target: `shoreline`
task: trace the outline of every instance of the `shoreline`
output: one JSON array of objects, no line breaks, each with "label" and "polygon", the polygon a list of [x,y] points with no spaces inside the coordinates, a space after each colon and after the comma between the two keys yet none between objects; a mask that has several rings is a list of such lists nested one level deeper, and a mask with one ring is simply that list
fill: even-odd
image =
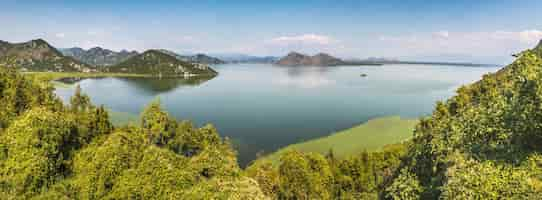
[{"label": "shoreline", "polygon": [[141,78],[188,78],[186,79],[201,77],[214,77],[219,74],[192,74],[188,76],[183,75],[173,76],[162,76],[151,74],[145,74],[123,73],[119,73],[97,72],[93,73],[75,72],[25,72],[23,74],[32,76],[42,80],[49,81],[56,81],[63,78],[100,78],[111,77],[130,78],[134,77]]}]

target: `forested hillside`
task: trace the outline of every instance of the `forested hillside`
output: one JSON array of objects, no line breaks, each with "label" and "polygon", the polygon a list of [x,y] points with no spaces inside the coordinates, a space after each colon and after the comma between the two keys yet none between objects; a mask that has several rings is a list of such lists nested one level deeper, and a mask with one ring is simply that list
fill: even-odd
[{"label": "forested hillside", "polygon": [[460,88],[455,96],[447,101],[438,103],[432,116],[422,120],[414,132],[414,138],[408,152],[407,157],[397,177],[386,190],[388,197],[400,197],[432,199],[438,198],[447,199],[540,199],[542,192],[542,115],[542,44],[533,49],[525,51],[517,55],[517,60],[497,73],[485,76],[477,83]]},{"label": "forested hillside", "polygon": [[140,127],[113,127],[109,121],[108,112],[101,106],[92,105],[89,98],[77,89],[68,106],[64,106],[60,100],[52,93],[53,89],[49,83],[38,81],[22,75],[10,68],[0,67],[0,199],[264,199],[255,180],[243,176],[236,160],[236,156],[227,139],[221,139],[212,125],[197,128],[187,121],[177,121],[161,109],[158,102],[151,103],[142,114]]},{"label": "forested hillside", "polygon": [[120,63],[113,66],[107,67],[107,71],[112,72],[124,73],[143,74],[168,77],[187,76],[216,76],[218,73],[206,65],[182,61],[170,55],[157,50],[149,50],[137,55],[136,55]]}]

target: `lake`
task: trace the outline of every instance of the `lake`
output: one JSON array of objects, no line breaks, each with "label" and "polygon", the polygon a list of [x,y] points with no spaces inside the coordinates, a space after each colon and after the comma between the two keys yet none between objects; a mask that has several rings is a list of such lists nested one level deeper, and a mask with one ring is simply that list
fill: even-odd
[{"label": "lake", "polygon": [[[483,74],[497,71],[499,67],[469,67],[433,65],[400,65],[325,67],[284,67],[262,64],[231,64],[212,66],[219,72],[218,76],[209,80],[140,78],[113,78],[85,79],[79,82],[83,92],[87,93],[96,105],[104,104],[113,111],[131,113],[138,115],[146,105],[158,97],[165,109],[177,119],[188,119],[200,126],[206,123],[214,124],[221,136],[227,136],[232,140],[239,155],[239,162],[242,167],[255,158],[257,153],[270,153],[286,145],[325,136],[336,131],[348,128],[373,118],[394,115],[410,118],[425,116],[431,113],[436,101],[450,97],[459,86],[479,80]],[[66,101],[73,93],[74,88],[57,88],[56,94]]]}]

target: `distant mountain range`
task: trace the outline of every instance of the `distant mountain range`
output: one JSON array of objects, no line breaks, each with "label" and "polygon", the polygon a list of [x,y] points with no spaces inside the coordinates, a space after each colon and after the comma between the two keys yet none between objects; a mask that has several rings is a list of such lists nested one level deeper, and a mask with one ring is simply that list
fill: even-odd
[{"label": "distant mountain range", "polygon": [[187,62],[193,63],[210,64],[225,64],[226,62],[218,58],[212,57],[201,53],[193,55],[181,55],[171,51],[163,49],[158,50],[160,51],[175,57],[180,60]]},{"label": "distant mountain range", "polygon": [[[136,51],[128,51],[124,50],[117,52],[99,47],[95,47],[88,50],[83,49],[78,47],[69,48],[61,49],[60,50],[65,56],[69,56],[74,58],[80,61],[91,65],[98,66],[110,66],[115,65],[124,61],[131,57],[140,54]],[[169,50],[163,49],[158,49],[163,53],[173,56],[182,61],[191,63],[212,64],[224,64],[225,62],[217,58],[212,57],[204,54],[186,55],[181,55]]]},{"label": "distant mountain range", "polygon": [[138,54],[138,51],[128,51],[124,50],[117,52],[99,47],[95,47],[87,50],[77,47],[72,48],[60,49],[60,51],[63,55],[72,57],[80,61],[90,65],[99,66],[109,66],[117,64],[129,58]]},{"label": "distant mountain range", "polygon": [[41,39],[37,39],[22,43],[11,43],[4,41],[0,41],[0,64],[7,66],[17,66],[23,71],[44,71],[67,72],[76,72],[91,71],[94,67],[76,60],[74,58],[65,56],[55,48],[50,45],[45,41]]},{"label": "distant mountain range", "polygon": [[155,76],[166,77],[188,76],[188,77],[197,75],[214,76],[218,74],[216,71],[204,64],[196,63],[191,63],[180,60],[173,56],[165,53],[159,50],[148,50],[140,54],[133,56],[122,62],[104,69],[109,72],[141,74],[147,74]]},{"label": "distant mountain range", "polygon": [[280,59],[279,57],[271,56],[254,56],[243,54],[212,54],[212,56],[216,57],[226,62],[227,63],[254,63],[269,64],[274,63]]},{"label": "distant mountain range", "polygon": [[[58,50],[41,39],[20,43],[12,43],[0,40],[0,64],[7,66],[17,66],[25,71],[83,72],[102,71],[151,74],[163,76],[217,75],[216,71],[206,65],[211,64],[236,63],[264,63],[288,66],[304,66],[311,65],[318,66],[363,65],[406,64],[446,65],[469,66],[497,66],[495,65],[467,63],[404,61],[394,59],[376,58],[343,60],[325,53],[321,53],[311,56],[295,52],[290,53],[282,58],[271,56],[252,56],[241,54],[226,54],[209,56],[204,54],[186,55],[180,55],[168,50],[149,50],[142,53],[124,50],[119,52],[97,47],[86,50],[77,47]],[[534,50],[542,54],[542,40]]]},{"label": "distant mountain range", "polygon": [[371,63],[384,65],[391,64],[407,64],[428,65],[442,65],[461,66],[482,67],[494,66],[498,66],[494,64],[483,64],[464,62],[448,62],[420,61],[409,61],[394,59],[384,58],[380,58],[370,57],[372,58],[364,59],[353,59],[348,61],[348,62],[352,62]]}]

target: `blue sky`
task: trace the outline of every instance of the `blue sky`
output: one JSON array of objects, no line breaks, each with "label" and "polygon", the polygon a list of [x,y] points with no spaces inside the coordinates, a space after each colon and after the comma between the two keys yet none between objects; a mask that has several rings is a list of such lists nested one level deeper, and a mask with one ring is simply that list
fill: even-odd
[{"label": "blue sky", "polygon": [[79,46],[85,48],[100,46],[116,50],[124,49],[141,51],[152,48],[164,48],[179,52],[228,53],[239,53],[257,55],[283,55],[292,50],[312,54],[322,51],[345,58],[385,57],[407,59],[504,63],[510,61],[510,54],[535,45],[542,36],[542,1],[533,0],[515,1],[484,0],[470,1],[465,0],[447,1],[396,0],[386,1],[300,1],[142,1],[44,1],[19,1],[3,0],[0,7],[0,39],[15,42],[21,42],[36,38],[44,38],[56,47],[66,47]]}]

